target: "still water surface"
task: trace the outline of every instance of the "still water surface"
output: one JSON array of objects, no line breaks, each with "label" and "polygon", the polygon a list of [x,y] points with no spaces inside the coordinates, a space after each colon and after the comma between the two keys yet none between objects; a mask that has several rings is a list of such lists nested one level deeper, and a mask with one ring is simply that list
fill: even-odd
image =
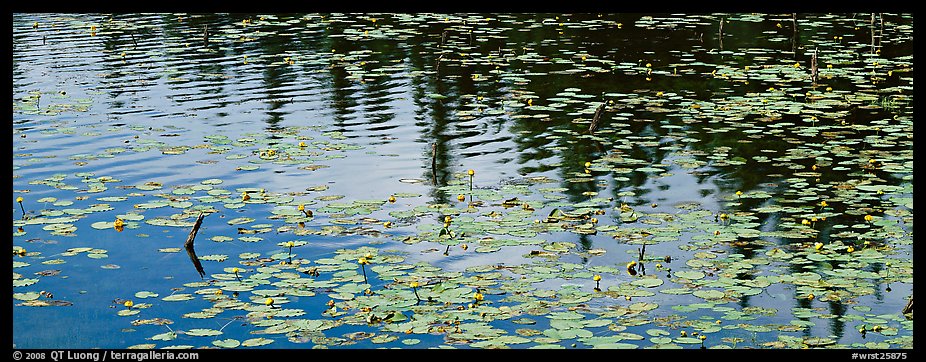
[{"label": "still water surface", "polygon": [[[912,347],[912,322],[900,312],[912,292],[912,14],[729,14],[689,15],[590,14],[312,14],[308,15],[68,14],[13,14],[13,344],[19,348],[144,348],[189,347],[333,348],[530,347],[699,348],[702,343],[709,348]],[[467,297],[430,290],[447,310],[390,306],[407,317],[440,315],[428,329],[404,320],[369,323],[364,290],[413,298],[407,279],[469,278],[456,285]],[[329,274],[313,277],[333,283],[301,295],[280,291],[284,280],[310,278],[309,267],[335,265]],[[194,244],[206,275],[201,279],[182,246],[199,211],[208,212]],[[374,264],[363,269],[331,260],[365,247],[377,251]],[[276,319],[326,320],[326,325],[275,330],[265,316],[287,308]],[[232,288],[235,266],[259,286]],[[455,239],[438,237],[445,215],[451,215]],[[415,273],[387,269],[378,262],[415,266]],[[341,314],[325,315],[329,299],[345,306]],[[484,292],[486,301],[470,309],[474,292]],[[436,328],[455,315],[463,326]],[[112,230],[116,217],[128,222],[123,231]],[[296,206],[315,212],[304,219]],[[589,131],[600,105],[597,130]],[[216,304],[233,297],[242,304]],[[190,294],[177,302],[165,297]]]}]

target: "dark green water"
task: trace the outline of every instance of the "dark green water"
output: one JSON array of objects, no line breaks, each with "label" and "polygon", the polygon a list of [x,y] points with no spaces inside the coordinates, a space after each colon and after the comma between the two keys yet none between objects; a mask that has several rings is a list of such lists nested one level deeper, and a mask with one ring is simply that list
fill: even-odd
[{"label": "dark green water", "polygon": [[[686,15],[598,14],[314,14],[310,15],[66,14],[13,14],[13,343],[16,348],[151,348],[216,346],[226,348],[534,348],[701,348],[736,348],[912,348],[912,320],[900,313],[912,292],[913,14],[734,14]],[[194,244],[206,275],[201,277],[182,247],[199,212],[207,212]],[[440,236],[444,215],[452,215],[453,238]],[[368,253],[376,257],[362,270],[355,260]],[[111,227],[117,217],[128,223],[120,232]],[[601,104],[598,129],[588,131]],[[310,219],[297,210],[298,204],[315,213]],[[407,285],[412,279],[425,286],[413,292]],[[630,276],[626,264],[640,261]],[[477,291],[486,299],[472,306]]]}]

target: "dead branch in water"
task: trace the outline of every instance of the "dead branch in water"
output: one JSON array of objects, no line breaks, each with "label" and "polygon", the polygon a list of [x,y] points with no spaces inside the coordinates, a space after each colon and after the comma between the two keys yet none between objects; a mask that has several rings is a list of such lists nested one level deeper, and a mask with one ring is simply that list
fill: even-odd
[{"label": "dead branch in water", "polygon": [[198,217],[194,224],[192,229],[184,245],[184,249],[185,248],[195,268],[202,278],[204,277],[205,273],[201,263],[195,252],[194,247],[194,240],[202,223],[205,213],[201,213]]}]

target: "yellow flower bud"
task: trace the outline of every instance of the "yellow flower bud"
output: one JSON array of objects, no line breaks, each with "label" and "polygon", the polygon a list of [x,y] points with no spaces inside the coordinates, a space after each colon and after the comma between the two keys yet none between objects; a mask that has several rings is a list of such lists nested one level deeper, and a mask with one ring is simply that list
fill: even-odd
[{"label": "yellow flower bud", "polygon": [[19,197],[18,196],[16,200],[18,203],[22,203],[24,199],[22,199],[24,198],[20,196]]},{"label": "yellow flower bud", "polygon": [[124,302],[124,306],[127,308],[132,308],[134,304],[133,301],[129,300],[128,300]]},{"label": "yellow flower bud", "polygon": [[415,288],[419,287],[419,283],[416,281],[414,281],[410,283],[410,286],[413,288]]},{"label": "yellow flower bud", "polygon": [[[469,169],[467,172],[467,173],[469,176],[473,176],[475,173],[476,172],[472,169]],[[530,104],[531,102],[529,99],[528,103]]]},{"label": "yellow flower bud", "polygon": [[274,300],[273,299],[268,297],[265,301],[265,305],[272,306],[274,304]]},{"label": "yellow flower bud", "polygon": [[466,197],[462,194],[460,194],[459,196],[458,194],[457,200],[461,202],[465,201]]},{"label": "yellow flower bud", "polygon": [[814,244],[814,249],[817,250],[821,250],[825,244],[818,242]]},{"label": "yellow flower bud", "polygon": [[397,200],[396,199],[394,195],[392,195],[388,198],[388,202],[393,203]]},{"label": "yellow flower bud", "polygon": [[601,276],[599,275],[594,275],[593,280],[597,282],[601,280]]}]

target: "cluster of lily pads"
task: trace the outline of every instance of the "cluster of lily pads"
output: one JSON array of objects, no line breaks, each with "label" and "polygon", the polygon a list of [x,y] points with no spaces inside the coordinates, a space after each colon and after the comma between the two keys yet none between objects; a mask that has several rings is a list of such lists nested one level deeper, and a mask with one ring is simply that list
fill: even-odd
[{"label": "cluster of lily pads", "polygon": [[[504,119],[523,136],[521,151],[537,147],[562,153],[581,144],[596,144],[600,151],[581,161],[562,156],[560,178],[532,174],[473,187],[482,170],[451,172],[447,182],[430,186],[457,201],[427,201],[418,193],[384,193],[374,200],[327,194],[323,181],[297,192],[275,190],[275,185],[227,187],[220,177],[173,184],[154,179],[126,185],[121,174],[104,171],[57,172],[21,182],[16,175],[44,165],[46,141],[99,136],[105,132],[126,132],[129,141],[94,153],[69,153],[67,159],[80,168],[153,153],[181,166],[203,151],[240,174],[278,169],[312,171],[338,167],[330,161],[361,155],[367,147],[326,126],[281,127],[232,136],[172,137],[188,130],[137,124],[114,128],[45,126],[27,133],[14,128],[14,195],[22,197],[20,214],[14,213],[14,307],[67,307],[74,303],[42,288],[41,278],[60,275],[61,269],[22,274],[34,264],[59,265],[80,254],[103,262],[109,252],[93,246],[31,248],[27,242],[52,236],[77,239],[93,232],[119,235],[173,228],[183,236],[200,214],[207,214],[196,244],[207,273],[202,279],[184,278],[172,288],[133,291],[112,297],[120,303],[115,313],[148,337],[128,348],[344,347],[348,346],[514,348],[854,347],[905,348],[912,346],[912,321],[900,313],[876,314],[865,304],[891,285],[912,285],[912,55],[888,58],[874,52],[859,60],[853,53],[869,49],[866,44],[850,45],[839,37],[818,40],[820,85],[811,81],[807,63],[748,53],[752,63],[705,60],[714,55],[744,56],[731,50],[695,48],[690,56],[704,61],[663,64],[613,61],[610,53],[545,54],[546,49],[582,37],[578,32],[667,29],[770,20],[745,16],[695,16],[687,19],[643,17],[628,25],[604,16],[572,21],[565,16],[530,22],[500,17],[389,14],[361,20],[337,14],[281,20],[269,15],[211,28],[213,41],[231,47],[300,27],[314,37],[324,30],[338,29],[337,38],[359,43],[414,40],[417,26],[440,26],[443,30],[422,45],[434,49],[427,67],[401,63],[368,70],[380,55],[369,49],[246,56],[241,66],[343,68],[348,80],[366,84],[391,77],[460,79],[460,69],[475,69],[464,77],[476,85],[489,81],[501,89],[495,96],[425,93],[428,100],[450,107],[456,120]],[[768,179],[721,188],[714,204],[693,195],[685,202],[662,206],[641,191],[637,178],[658,185],[680,174],[711,178],[737,174],[762,169]],[[552,96],[538,95],[533,85],[550,77],[601,77],[620,75],[644,84],[641,90],[593,93],[571,85],[556,88]],[[68,99],[69,94],[34,92],[14,100],[14,115],[51,118],[90,111],[91,100],[79,97],[71,108],[42,98]],[[478,43],[498,41],[520,27],[556,31],[564,38],[486,51]],[[844,344],[838,335],[817,335],[815,325],[834,319],[873,341]],[[721,84],[715,96],[703,97],[673,85],[683,77]],[[109,19],[92,30],[94,38],[118,31],[144,31],[144,26]],[[912,26],[889,23],[880,36],[912,37]],[[491,261],[457,268],[432,260],[442,258]],[[605,104],[605,123],[595,132],[587,131],[600,104]],[[149,246],[139,251],[178,254],[183,249],[177,246]],[[778,307],[751,306],[747,301],[770,297]],[[825,310],[831,305],[850,305],[853,312]],[[249,245],[249,251],[231,255],[237,242]],[[29,195],[53,190],[55,195],[31,199]],[[146,56],[142,51],[125,50],[130,58]],[[536,124],[558,120],[551,130]],[[843,21],[822,15],[815,22]],[[100,267],[118,269],[118,261]]]}]

